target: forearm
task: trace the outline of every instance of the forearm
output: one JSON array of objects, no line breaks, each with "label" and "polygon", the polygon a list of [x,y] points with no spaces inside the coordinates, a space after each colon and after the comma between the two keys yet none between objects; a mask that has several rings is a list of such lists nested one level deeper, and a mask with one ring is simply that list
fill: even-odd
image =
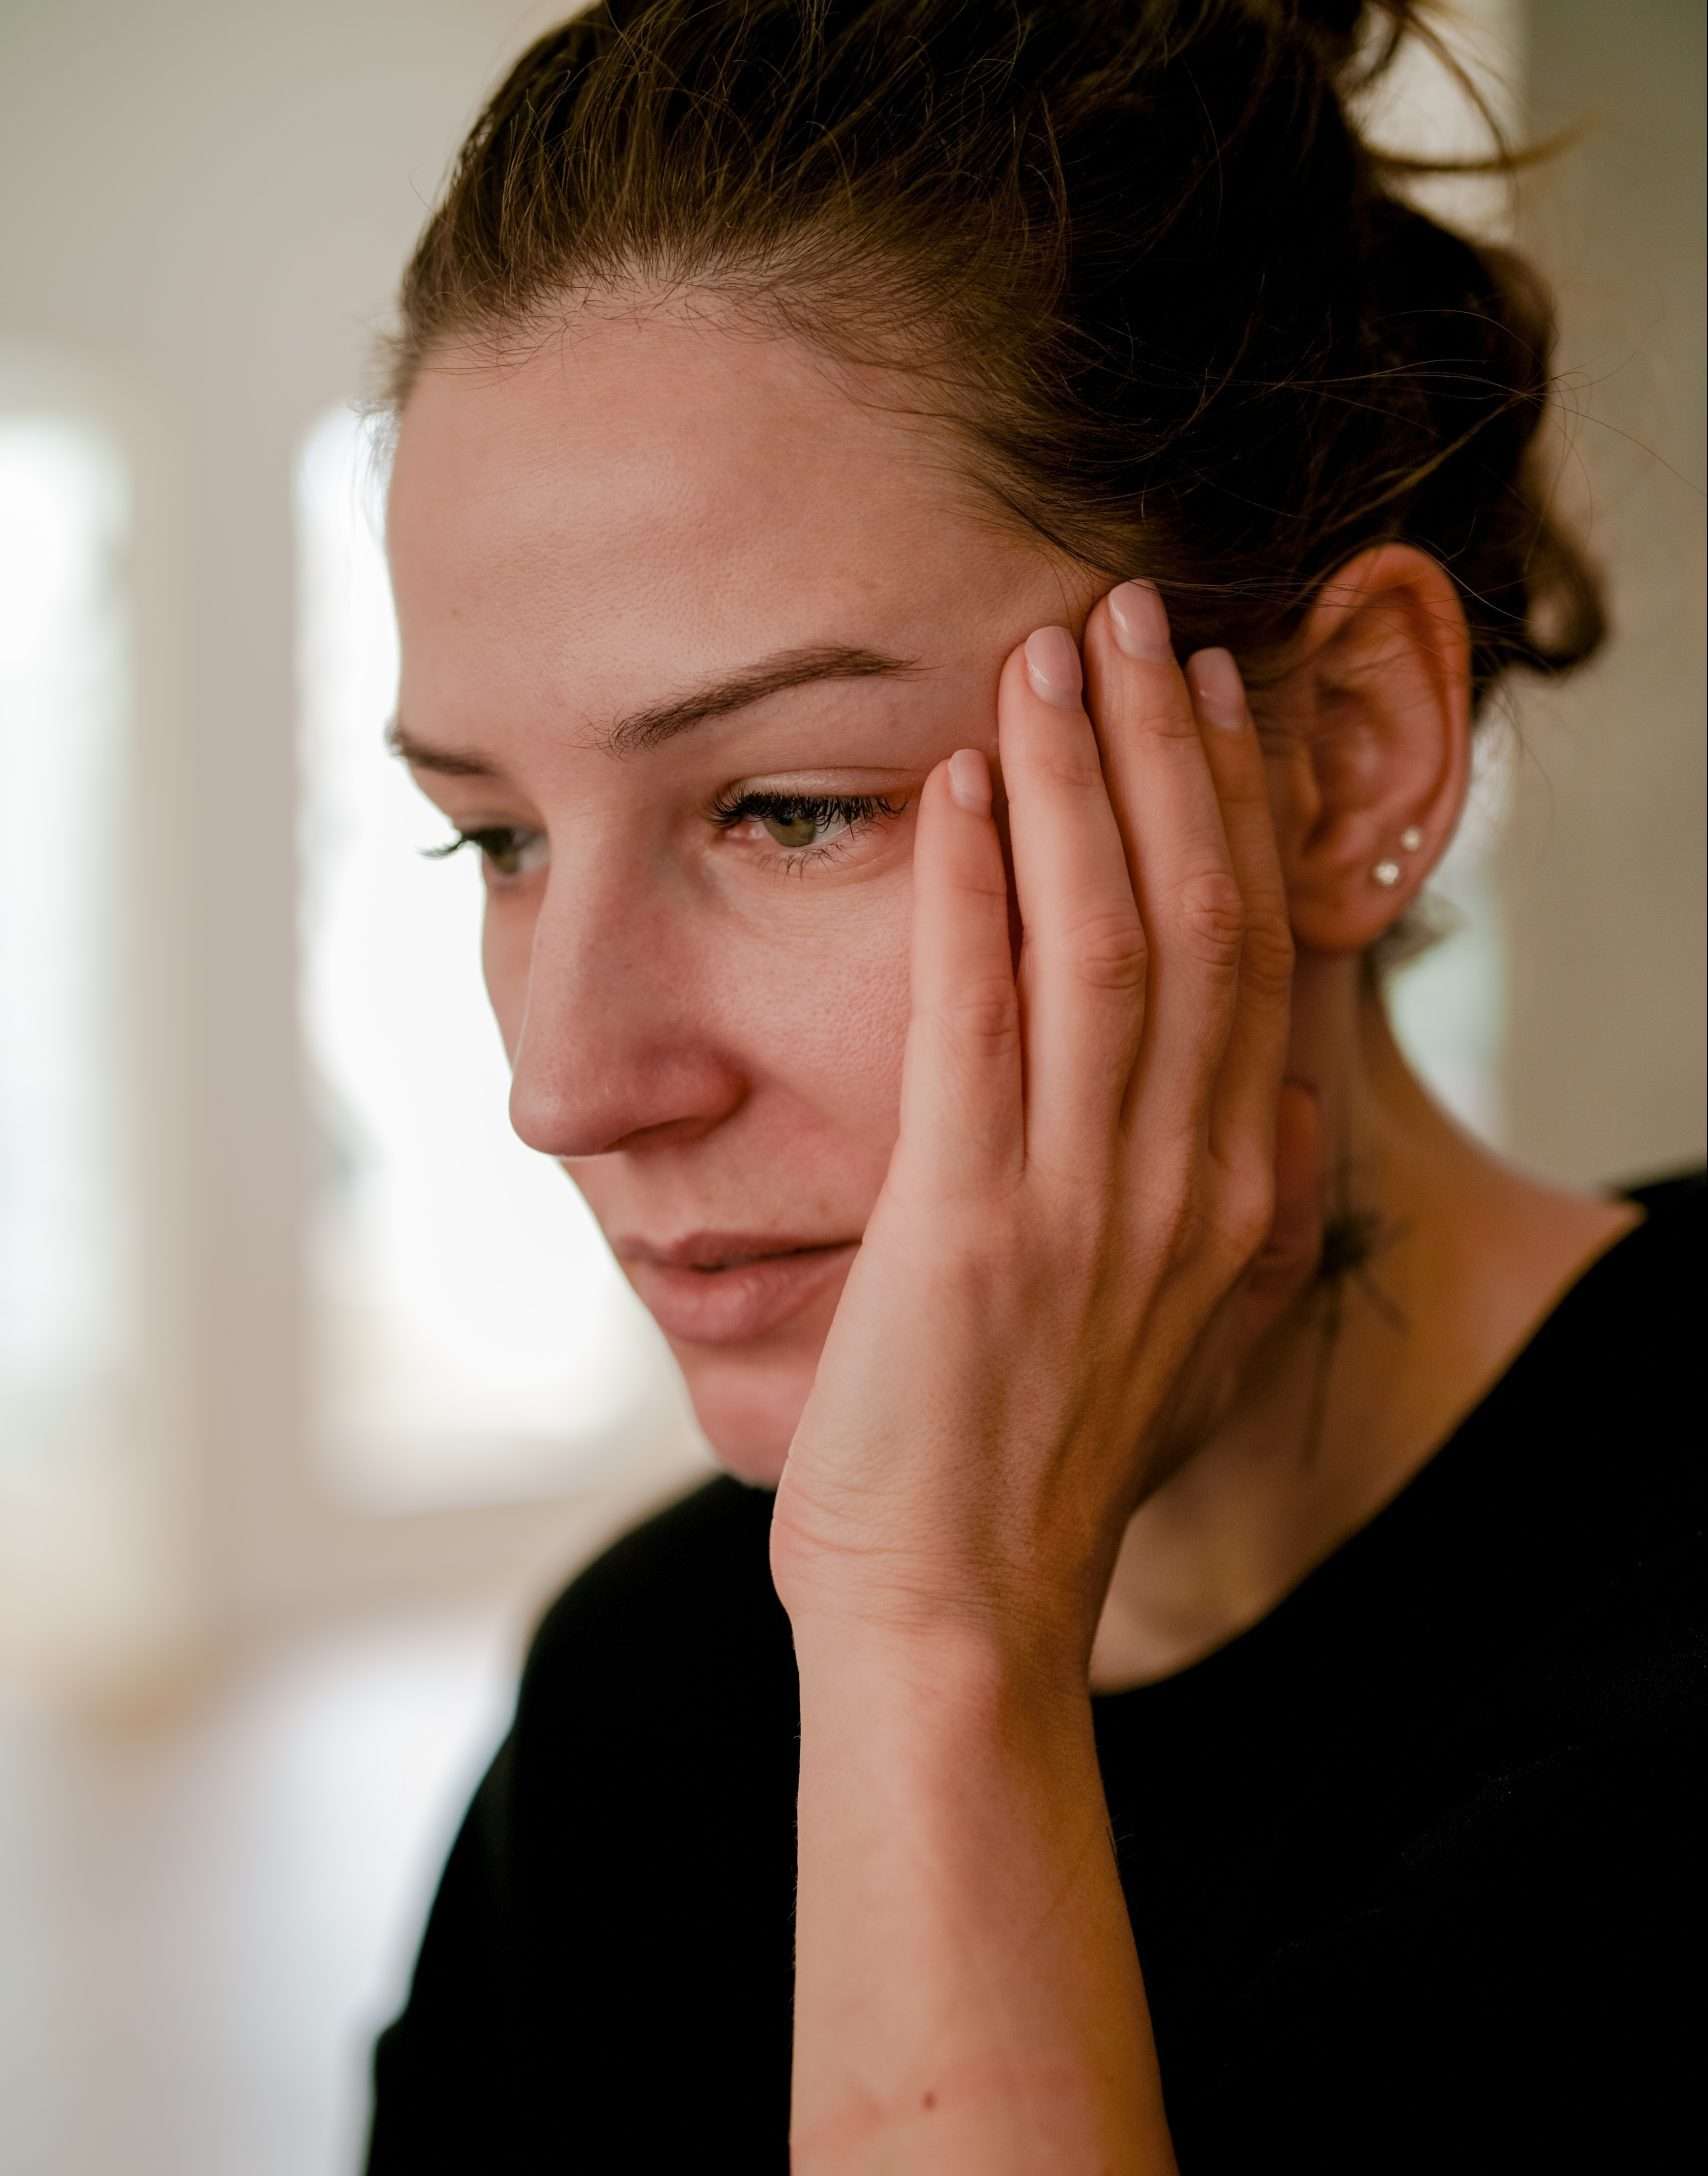
[{"label": "forearm", "polygon": [[1174,2176],[1148,2005],[1114,1856],[1088,1698],[1048,1694],[983,1651],[882,1646],[796,1629],[802,1712],[791,2165],[796,2176],[1030,2176],[1044,2168],[1076,2176]]}]

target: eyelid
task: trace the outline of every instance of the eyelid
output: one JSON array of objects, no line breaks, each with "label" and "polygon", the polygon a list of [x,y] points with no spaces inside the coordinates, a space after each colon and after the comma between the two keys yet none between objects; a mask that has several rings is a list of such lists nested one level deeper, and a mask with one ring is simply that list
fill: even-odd
[{"label": "eyelid", "polygon": [[804,785],[781,791],[758,785],[719,794],[707,813],[721,831],[731,835],[743,822],[761,822],[787,815],[820,827],[838,821],[842,827],[820,843],[794,848],[772,847],[771,852],[754,854],[755,868],[770,875],[803,877],[807,870],[859,850],[871,835],[898,821],[912,804],[911,794],[897,799],[882,794],[820,791]]},{"label": "eyelid", "polygon": [[[819,784],[796,777],[786,783],[759,782],[725,788],[701,811],[719,833],[732,833],[740,824],[774,818],[780,811],[797,811],[822,825],[839,818],[842,828],[818,844],[797,848],[777,847],[751,855],[756,868],[777,875],[804,875],[807,869],[853,851],[871,834],[899,821],[914,803],[911,789],[863,790]],[[466,846],[474,847],[484,882],[493,889],[507,890],[524,882],[530,871],[503,872],[495,866],[500,854],[518,858],[546,836],[545,828],[507,821],[451,820],[453,839],[419,850],[426,858],[449,858]],[[510,842],[500,847],[491,843],[495,838]]]}]

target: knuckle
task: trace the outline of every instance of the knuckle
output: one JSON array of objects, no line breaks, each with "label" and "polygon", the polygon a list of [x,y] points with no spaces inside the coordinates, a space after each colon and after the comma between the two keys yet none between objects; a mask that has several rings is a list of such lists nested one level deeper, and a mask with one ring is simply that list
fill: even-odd
[{"label": "knuckle", "polygon": [[993,874],[986,865],[960,875],[956,885],[959,896],[968,901],[986,902],[1001,905],[1005,914],[1009,895],[1006,875],[999,869]]},{"label": "knuckle", "polygon": [[1148,949],[1143,926],[1135,907],[1106,909],[1082,917],[1069,932],[1069,954],[1082,981],[1092,988],[1126,994],[1142,991],[1147,973]]},{"label": "knuckle", "polygon": [[1089,749],[1076,734],[1053,736],[1046,751],[1040,751],[1035,759],[1039,778],[1046,785],[1063,787],[1079,792],[1103,787],[1104,773],[1094,746]]},{"label": "knuckle", "polygon": [[1158,740],[1190,746],[1193,750],[1202,749],[1202,732],[1184,683],[1171,675],[1165,687],[1159,690],[1155,700],[1146,704],[1142,716],[1144,728]]},{"label": "knuckle", "polygon": [[1247,922],[1241,956],[1241,970],[1259,995],[1277,997],[1290,993],[1296,965],[1296,948],[1287,920],[1281,915],[1265,915]]},{"label": "knuckle", "polygon": [[1209,1232],[1208,1219],[1199,1189],[1186,1177],[1175,1183],[1164,1183],[1152,1190],[1147,1203],[1147,1222],[1165,1259],[1176,1262],[1188,1262],[1198,1255]]},{"label": "knuckle", "polygon": [[982,1214],[943,1217],[934,1241],[943,1289],[962,1295],[978,1295],[991,1280],[992,1264],[1003,1259],[1006,1252],[993,1220]]},{"label": "knuckle", "polygon": [[1089,1294],[1101,1252],[1106,1215],[1102,1206],[1102,1190],[1092,1183],[1085,1165],[1076,1160],[1061,1168],[1041,1156],[1029,1159],[1028,1178],[1036,1198],[1045,1204],[1047,1213],[1036,1220],[1029,1231],[1021,1268],[1036,1290],[1060,1302]]},{"label": "knuckle", "polygon": [[1019,1044],[1020,1026],[1015,987],[1011,977],[1004,975],[966,981],[944,1002],[944,1024],[957,1045],[983,1056],[1000,1057],[1011,1053]]},{"label": "knuckle", "polygon": [[1245,1266],[1261,1251],[1274,1225],[1276,1204],[1273,1174],[1265,1170],[1255,1171],[1233,1182],[1223,1200],[1218,1220],[1230,1254],[1236,1265]]},{"label": "knuckle", "polygon": [[1210,870],[1199,873],[1182,884],[1177,895],[1178,920],[1188,948],[1201,964],[1221,974],[1231,976],[1240,964],[1247,928],[1246,906],[1235,877],[1229,870]]}]

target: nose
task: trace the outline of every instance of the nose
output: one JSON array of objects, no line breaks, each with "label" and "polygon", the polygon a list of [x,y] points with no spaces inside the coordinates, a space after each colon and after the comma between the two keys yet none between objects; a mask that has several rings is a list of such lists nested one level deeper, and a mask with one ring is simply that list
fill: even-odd
[{"label": "nose", "polygon": [[513,1051],[509,1112],[512,1129],[527,1146],[561,1160],[605,1155],[668,1127],[686,1136],[717,1123],[743,1095],[740,1071],[710,1031],[696,997],[711,981],[679,919],[634,909],[632,891],[629,910],[600,911],[584,893],[576,901],[543,901],[527,953],[525,1002]]}]

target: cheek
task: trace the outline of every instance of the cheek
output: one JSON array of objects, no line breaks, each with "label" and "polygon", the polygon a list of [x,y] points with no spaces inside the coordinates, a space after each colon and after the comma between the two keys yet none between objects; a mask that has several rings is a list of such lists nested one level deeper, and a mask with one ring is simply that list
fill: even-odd
[{"label": "cheek", "polygon": [[[757,1108],[761,1130],[781,1127],[770,1147],[796,1167],[830,1168],[830,1191],[842,1209],[870,1206],[887,1168],[898,1119],[909,1006],[910,933],[905,905],[833,932],[820,929],[798,950],[783,942],[757,950],[732,943],[712,958],[699,954],[685,980],[700,993],[682,1025],[757,1081],[791,1091],[779,1100],[767,1095]],[[481,933],[482,976],[509,1062],[514,1065],[527,1012],[533,949],[533,920],[510,901],[486,910]]]},{"label": "cheek", "polygon": [[885,928],[839,956],[819,961],[801,987],[801,1007],[787,1007],[798,1023],[800,1065],[793,1070],[806,1104],[823,1114],[850,1192],[868,1209],[887,1170],[901,1110],[901,1066],[907,1045],[907,935]]}]

